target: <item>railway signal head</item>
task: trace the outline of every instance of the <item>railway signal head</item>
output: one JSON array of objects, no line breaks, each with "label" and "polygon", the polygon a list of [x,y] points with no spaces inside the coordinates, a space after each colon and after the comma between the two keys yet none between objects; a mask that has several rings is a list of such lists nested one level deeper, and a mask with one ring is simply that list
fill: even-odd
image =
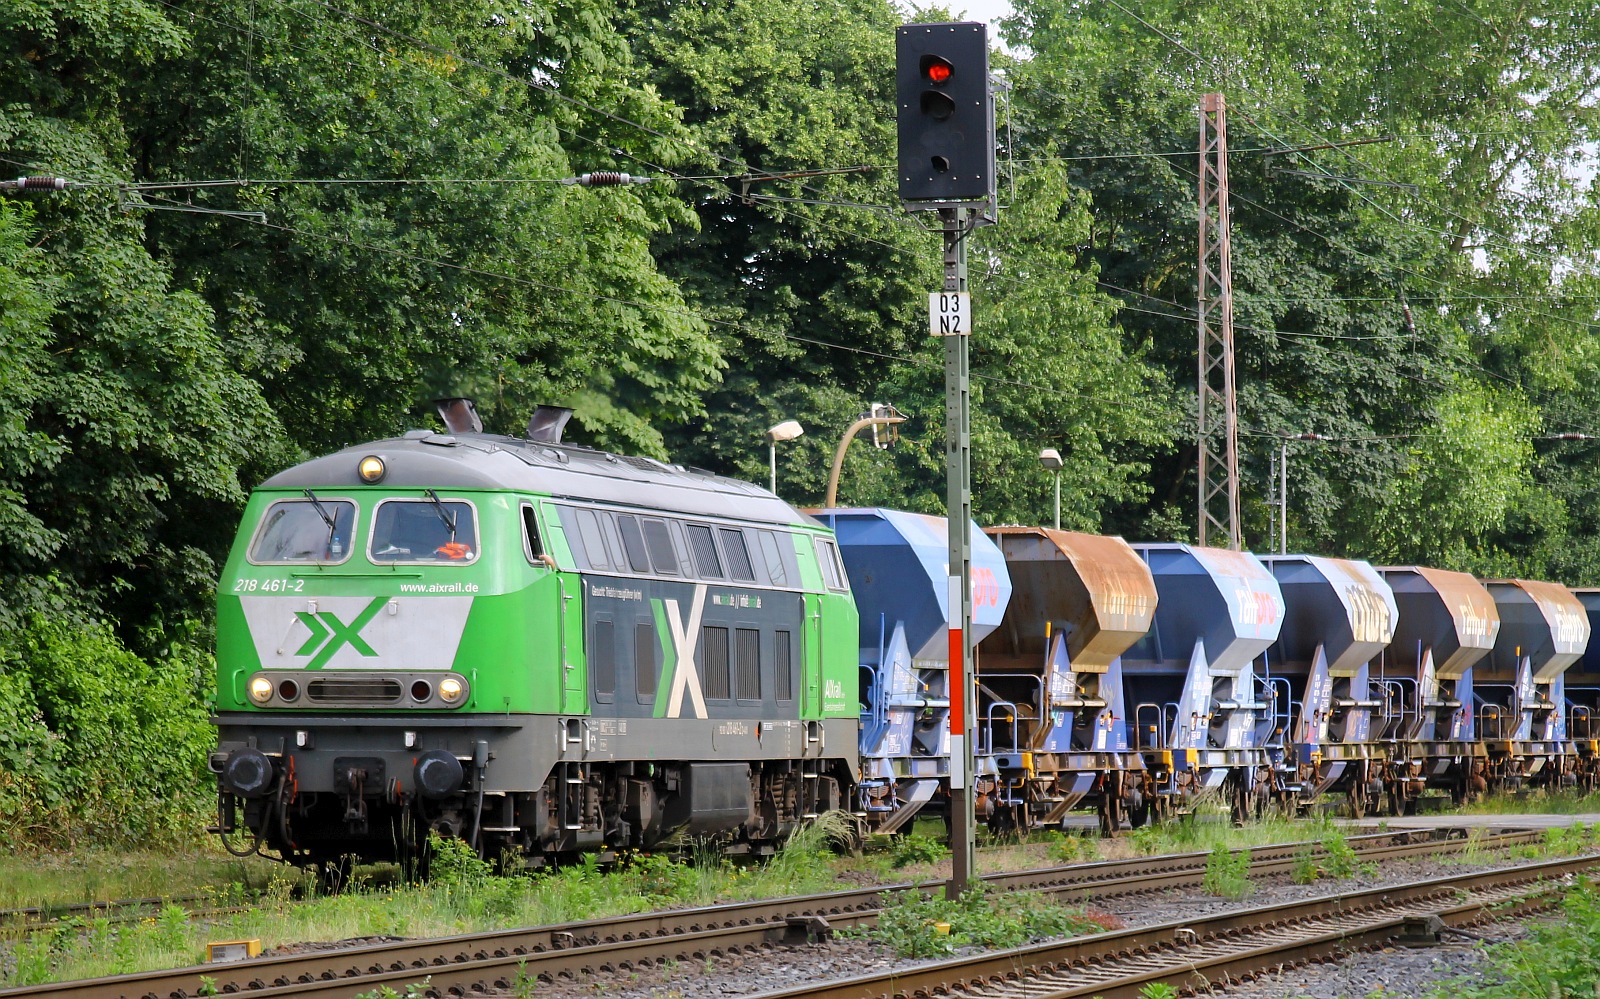
[{"label": "railway signal head", "polygon": [[897,29],[897,99],[899,195],[906,202],[955,202],[988,200],[994,193],[994,107],[989,79],[986,24],[968,22],[906,25]]}]

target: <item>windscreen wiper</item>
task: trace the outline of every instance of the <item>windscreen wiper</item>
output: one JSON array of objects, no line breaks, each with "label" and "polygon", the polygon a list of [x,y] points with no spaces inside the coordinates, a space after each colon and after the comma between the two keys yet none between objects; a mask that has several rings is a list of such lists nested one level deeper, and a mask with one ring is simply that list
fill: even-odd
[{"label": "windscreen wiper", "polygon": [[447,511],[442,501],[433,489],[425,489],[425,495],[433,504],[440,519],[449,532],[451,542],[455,541],[457,528],[455,516]]},{"label": "windscreen wiper", "polygon": [[311,489],[307,488],[302,491],[310,501],[321,518],[329,528],[330,536],[336,531],[336,520],[322,505]]}]

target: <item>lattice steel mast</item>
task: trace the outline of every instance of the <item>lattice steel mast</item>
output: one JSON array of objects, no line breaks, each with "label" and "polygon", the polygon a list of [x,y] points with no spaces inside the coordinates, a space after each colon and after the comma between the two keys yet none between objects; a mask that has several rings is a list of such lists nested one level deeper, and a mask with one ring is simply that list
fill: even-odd
[{"label": "lattice steel mast", "polygon": [[1236,402],[1225,105],[1222,93],[1204,94],[1200,115],[1199,215],[1198,364],[1198,542],[1220,546],[1225,535],[1227,548],[1241,549],[1239,484],[1237,446],[1238,427]]}]

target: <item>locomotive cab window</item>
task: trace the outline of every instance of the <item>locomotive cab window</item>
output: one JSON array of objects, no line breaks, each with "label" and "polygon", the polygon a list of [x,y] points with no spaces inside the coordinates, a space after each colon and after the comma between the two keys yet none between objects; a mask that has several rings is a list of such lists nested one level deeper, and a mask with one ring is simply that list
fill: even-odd
[{"label": "locomotive cab window", "polygon": [[355,504],[349,500],[309,498],[277,501],[267,509],[249,552],[249,561],[258,564],[274,564],[312,562],[339,564],[350,556],[356,510]]},{"label": "locomotive cab window", "polygon": [[542,565],[551,568],[556,568],[556,564],[546,551],[540,530],[536,511],[532,503],[522,503],[521,508],[525,557],[530,563]]},{"label": "locomotive cab window", "polygon": [[847,578],[835,542],[819,538],[814,540],[819,565],[825,585],[831,590],[848,590]]},{"label": "locomotive cab window", "polygon": [[476,561],[479,551],[474,507],[466,501],[441,499],[430,491],[426,498],[384,500],[376,509],[369,547],[369,558],[376,563],[424,563],[464,564]]}]

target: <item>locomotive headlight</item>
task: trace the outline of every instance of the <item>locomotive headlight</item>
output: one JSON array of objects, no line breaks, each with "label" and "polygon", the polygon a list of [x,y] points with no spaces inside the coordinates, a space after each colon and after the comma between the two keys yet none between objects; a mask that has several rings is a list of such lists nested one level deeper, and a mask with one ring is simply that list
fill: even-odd
[{"label": "locomotive headlight", "polygon": [[437,688],[439,696],[448,703],[453,703],[460,699],[464,691],[464,685],[460,679],[451,675],[440,680]]},{"label": "locomotive headlight", "polygon": [[274,690],[274,685],[271,679],[263,676],[258,676],[251,679],[248,686],[250,698],[258,704],[266,704],[271,700]]},{"label": "locomotive headlight", "polygon": [[363,482],[370,485],[380,482],[386,474],[386,466],[381,457],[370,455],[362,458],[358,465],[358,475]]}]

